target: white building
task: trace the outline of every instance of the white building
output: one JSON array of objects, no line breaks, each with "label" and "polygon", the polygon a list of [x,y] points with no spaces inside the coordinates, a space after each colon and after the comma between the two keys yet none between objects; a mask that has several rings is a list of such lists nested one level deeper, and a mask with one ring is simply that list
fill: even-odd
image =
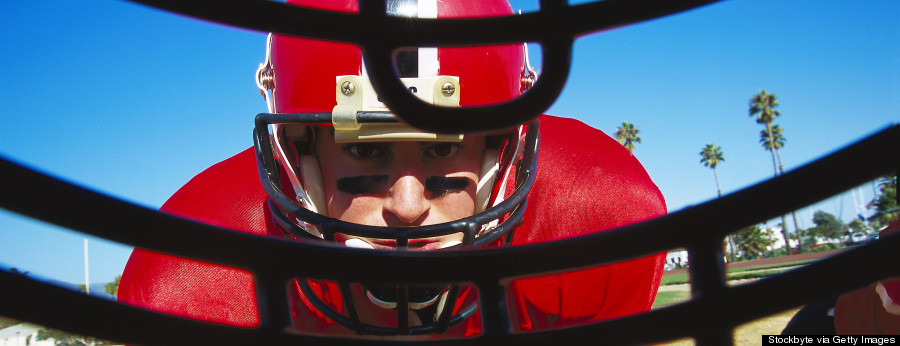
[{"label": "white building", "polygon": [[676,249],[668,252],[666,257],[665,270],[668,271],[674,270],[680,268],[688,268],[688,258],[687,251],[683,249]]},{"label": "white building", "polygon": [[52,339],[37,341],[37,332],[44,328],[40,326],[27,323],[21,323],[0,330],[0,346],[55,346],[55,341]]},{"label": "white building", "polygon": [[[780,226],[767,226],[761,227],[765,232],[767,229],[770,234],[773,241],[773,244],[768,247],[770,251],[778,249],[783,249],[785,246],[784,237]],[[799,245],[797,239],[789,239],[791,249],[796,249]],[[788,236],[792,237],[795,235],[792,231]]]}]

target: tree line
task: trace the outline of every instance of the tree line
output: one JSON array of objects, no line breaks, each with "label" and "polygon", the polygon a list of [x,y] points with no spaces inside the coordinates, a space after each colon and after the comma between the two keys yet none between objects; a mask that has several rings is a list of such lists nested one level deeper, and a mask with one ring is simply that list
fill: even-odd
[{"label": "tree line", "polygon": [[[874,209],[875,214],[867,218],[861,214],[851,222],[845,224],[832,214],[819,210],[814,213],[812,221],[816,226],[805,229],[799,227],[795,210],[789,213],[792,220],[793,234],[788,230],[787,215],[780,215],[780,236],[785,245],[781,253],[775,253],[770,249],[774,242],[774,229],[754,225],[730,234],[725,240],[725,247],[730,260],[751,259],[761,256],[786,255],[843,246],[843,240],[850,239],[851,234],[867,235],[874,233],[898,219],[898,213],[896,191],[896,172],[879,178],[876,196],[867,204],[867,208]],[[785,173],[780,154],[786,143],[786,139],[783,128],[774,122],[782,113],[776,109],[780,104],[776,94],[762,90],[750,98],[748,105],[748,114],[758,124],[763,126],[760,132],[758,141],[765,151],[770,152],[775,178]],[[726,161],[721,147],[709,142],[699,152],[701,164],[713,170],[718,198],[722,196],[717,167]],[[635,143],[640,143],[639,129],[635,124],[624,122],[615,131],[614,136],[628,151],[633,152]],[[822,247],[823,242],[831,245]],[[793,247],[792,240],[798,245]]]}]

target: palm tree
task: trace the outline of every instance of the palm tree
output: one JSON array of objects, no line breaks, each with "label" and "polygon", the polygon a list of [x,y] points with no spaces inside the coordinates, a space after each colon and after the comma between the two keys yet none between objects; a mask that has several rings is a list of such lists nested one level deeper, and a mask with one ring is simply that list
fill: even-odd
[{"label": "palm tree", "polygon": [[[756,123],[765,125],[765,132],[770,145],[763,147],[770,148],[775,148],[774,137],[772,128],[775,118],[780,115],[780,111],[773,109],[779,105],[776,94],[768,94],[765,90],[761,90],[760,92],[752,97],[749,102],[749,116],[756,117]],[[782,214],[782,233],[785,243],[785,248],[790,250],[790,246],[785,217]],[[774,174],[777,177],[779,173],[776,158],[775,151],[771,149]],[[790,255],[790,251],[786,251]]]},{"label": "palm tree", "polygon": [[638,135],[639,129],[632,124],[627,122],[623,122],[621,127],[617,127],[615,134],[617,140],[621,143],[632,153],[634,149],[634,143],[640,143],[641,139]]},{"label": "palm tree", "polygon": [[780,174],[784,173],[782,162],[781,163],[779,149],[785,145],[786,140],[783,134],[783,130],[778,124],[773,124],[771,128],[771,133],[772,137],[770,138],[769,134],[766,129],[760,131],[760,139],[759,141],[765,150],[772,151],[774,146],[774,152],[777,162],[778,170]]},{"label": "palm tree", "polygon": [[713,169],[718,193],[718,196],[721,197],[721,191],[717,174],[717,170],[716,168],[718,164],[724,162],[724,157],[720,147],[713,145],[715,144],[710,143],[703,148],[700,153],[701,158],[700,162],[705,166]]},{"label": "palm tree", "polygon": [[[783,130],[778,124],[773,124],[771,127],[771,138],[766,130],[761,130],[760,135],[760,139],[759,141],[765,150],[773,152],[777,161],[777,173],[783,176],[784,172],[782,163],[780,159],[780,154],[779,149],[785,146],[786,139],[783,135]],[[795,228],[795,232],[799,232],[798,222],[797,221],[796,214],[793,210],[791,213],[793,222]],[[799,250],[802,253],[803,245],[802,237],[797,237]]]},{"label": "palm tree", "polygon": [[[703,148],[700,153],[701,158],[700,162],[705,166],[713,169],[718,193],[718,198],[722,196],[716,167],[721,163],[725,161],[723,153],[720,147],[713,145],[715,144],[710,143]],[[734,254],[737,249],[733,234],[726,237],[732,251],[728,252],[730,256],[729,261],[735,261]]]},{"label": "palm tree", "polygon": [[[779,105],[776,94],[768,94],[765,90],[761,90],[758,94],[753,96],[749,103],[749,116],[756,116],[756,123],[765,125],[765,131],[769,144],[766,148],[770,148],[775,147],[772,125],[776,117],[780,115],[780,111],[773,109]],[[776,162],[775,152],[772,151],[773,170],[774,168],[776,177],[778,173]]]},{"label": "palm tree", "polygon": [[741,248],[744,259],[756,259],[763,253],[767,252],[767,248],[771,245],[771,241],[766,236],[765,232],[758,225],[754,225],[745,228],[737,232],[735,236],[738,240],[739,246]]},{"label": "palm tree", "polygon": [[897,221],[900,214],[898,211],[897,186],[897,174],[894,172],[882,176],[879,182],[879,191],[871,203],[876,208],[876,213],[870,220],[874,221],[883,227]]}]

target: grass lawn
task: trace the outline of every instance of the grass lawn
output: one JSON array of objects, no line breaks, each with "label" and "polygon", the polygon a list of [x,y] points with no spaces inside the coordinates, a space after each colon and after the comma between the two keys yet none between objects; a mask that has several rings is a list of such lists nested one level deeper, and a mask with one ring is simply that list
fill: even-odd
[{"label": "grass lawn", "polygon": [[676,291],[662,291],[657,293],[656,299],[653,304],[652,309],[663,307],[684,301],[688,300],[690,297],[690,292],[687,290],[680,290]]},{"label": "grass lawn", "polygon": [[[795,308],[766,317],[746,323],[737,327],[734,333],[734,342],[736,346],[755,345],[762,345],[761,335],[779,335],[784,328],[799,308]],[[653,309],[663,307],[684,301],[690,298],[690,292],[686,290],[659,291],[653,305]],[[680,339],[660,344],[662,345],[683,346],[694,345],[693,339]]]},{"label": "grass lawn", "polygon": [[[808,260],[788,262],[773,264],[754,266],[735,268],[728,268],[726,271],[726,277],[731,280],[759,278],[781,273],[787,268],[805,264],[816,260]],[[681,284],[690,282],[688,273],[680,273],[678,274],[664,274],[661,280],[661,285]]]},{"label": "grass lawn", "polygon": [[795,261],[764,265],[752,266],[736,268],[730,268],[726,271],[729,273],[733,273],[751,270],[771,269],[776,268],[791,267],[810,263],[819,260],[817,259],[809,259],[807,260]]},{"label": "grass lawn", "polygon": [[[734,345],[739,346],[762,345],[762,340],[761,335],[778,335],[783,329],[793,316],[800,308],[788,310],[776,314],[746,323],[737,327],[733,335]],[[694,345],[693,339],[679,339],[660,345],[681,346],[685,346]]]},{"label": "grass lawn", "polygon": [[[799,308],[795,308],[743,324],[737,327],[734,333],[734,344],[740,346],[749,345],[762,345],[761,335],[776,335],[780,333]],[[759,278],[783,272],[780,268],[805,264],[810,261],[798,261],[776,264],[728,269],[726,274],[729,279]],[[682,286],[671,286],[667,289],[660,289],[653,305],[653,309],[660,308],[690,299],[690,289],[688,285]],[[671,274],[662,276],[662,285],[675,285],[689,282],[689,274]],[[693,339],[682,339],[661,344],[679,346],[694,345]]]}]

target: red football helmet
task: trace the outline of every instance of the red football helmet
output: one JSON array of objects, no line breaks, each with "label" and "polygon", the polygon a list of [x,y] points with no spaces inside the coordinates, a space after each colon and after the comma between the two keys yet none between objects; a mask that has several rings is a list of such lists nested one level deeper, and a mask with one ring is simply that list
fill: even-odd
[{"label": "red football helmet", "polygon": [[[368,79],[360,47],[349,44],[270,34],[265,61],[257,71],[257,83],[270,109],[256,118],[255,143],[262,182],[268,194],[274,223],[290,237],[334,241],[336,235],[394,240],[398,249],[403,250],[411,240],[457,234],[463,234],[460,246],[482,246],[510,241],[513,229],[521,223],[526,197],[534,178],[538,137],[537,121],[504,131],[486,134],[488,139],[475,196],[475,215],[446,223],[416,227],[377,227],[344,222],[326,215],[319,157],[309,148],[318,128],[333,128],[336,142],[409,141],[459,141],[468,134],[439,134],[423,132],[399,121],[379,100]],[[425,101],[441,106],[460,107],[500,103],[521,95],[534,82],[535,74],[528,65],[525,44],[477,47],[417,47],[397,49],[394,70],[411,92]],[[423,311],[422,325],[395,329],[367,324],[355,315],[349,283],[340,283],[349,316],[340,314],[315,296],[306,279],[299,279],[300,287],[316,307],[330,318],[360,333],[391,334],[422,334],[439,332],[473,314],[475,305],[462,309],[453,317],[452,307],[460,288],[454,284],[432,284],[410,285],[358,283],[372,304],[387,309],[395,309],[404,317],[406,310]],[[390,15],[425,18],[470,17],[509,15],[514,14],[506,0],[476,1],[399,0],[388,2],[386,8]],[[314,1],[298,0],[289,3],[323,10],[357,12],[357,3],[353,0]],[[344,246],[368,247],[362,242],[345,241]]]}]

